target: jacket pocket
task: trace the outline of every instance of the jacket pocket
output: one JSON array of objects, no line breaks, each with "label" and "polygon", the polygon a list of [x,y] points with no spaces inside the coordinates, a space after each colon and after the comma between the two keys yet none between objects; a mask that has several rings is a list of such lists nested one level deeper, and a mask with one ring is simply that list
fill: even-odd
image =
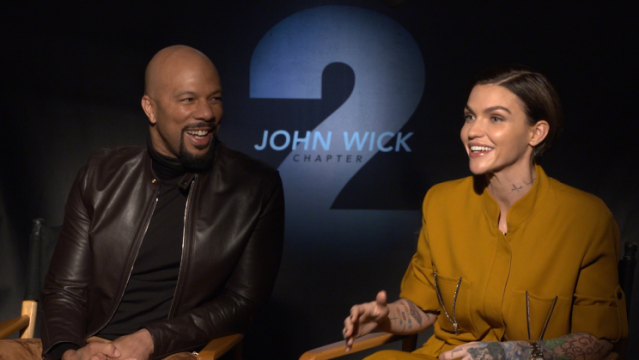
[{"label": "jacket pocket", "polygon": [[[472,281],[464,278],[454,278],[442,275],[437,272],[436,283],[440,299],[440,309],[443,303],[445,310],[441,309],[437,320],[442,330],[455,334],[455,330],[452,322],[456,321],[458,325],[458,334],[465,332],[475,333],[470,316],[470,304],[472,297]],[[457,295],[455,301],[455,293]]]},{"label": "jacket pocket", "polygon": [[[528,297],[530,321],[530,335],[532,340],[537,340],[543,331],[544,325],[549,318],[548,324],[545,330],[543,338],[548,339],[556,338],[570,333],[570,315],[572,304],[572,297],[559,296],[553,309],[554,297],[540,296],[536,294],[528,292]],[[513,290],[512,295],[512,300],[508,315],[505,319],[506,327],[505,336],[506,340],[528,340],[527,311],[526,290]]]}]

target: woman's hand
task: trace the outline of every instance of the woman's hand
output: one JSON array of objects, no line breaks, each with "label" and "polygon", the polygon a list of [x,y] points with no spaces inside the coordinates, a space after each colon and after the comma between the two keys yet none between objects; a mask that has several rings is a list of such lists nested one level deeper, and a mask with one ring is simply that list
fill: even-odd
[{"label": "woman's hand", "polygon": [[[539,346],[545,360],[552,360],[566,358],[574,359],[577,358],[587,360],[598,360],[605,359],[613,347],[611,343],[587,333],[573,333],[557,338],[538,341]],[[517,341],[493,342],[471,342],[457,347],[449,351],[440,354],[439,359],[444,360],[460,359],[465,360],[489,359],[516,360],[522,360],[529,359],[531,352],[531,346],[529,341]]]},{"label": "woman's hand", "polygon": [[[526,341],[508,341],[504,342],[488,341],[483,342],[471,342],[457,347],[449,351],[440,354],[439,360],[451,360],[455,359],[468,360],[479,360],[483,359],[504,360],[526,360],[530,359],[531,351],[530,343]],[[553,360],[557,359],[557,355],[541,344],[540,344],[544,360]]]},{"label": "woman's hand", "polygon": [[440,354],[439,360],[451,360],[455,359],[470,360],[486,359],[503,360],[527,359],[527,355],[519,357],[507,357],[505,348],[501,342],[471,342],[457,347],[449,351]]},{"label": "woman's hand", "polygon": [[382,324],[388,323],[389,308],[388,308],[386,292],[381,290],[377,295],[375,301],[356,305],[351,308],[350,316],[345,319],[344,324],[343,335],[346,341],[346,352],[350,351],[355,339],[369,333],[373,330],[377,328]]}]

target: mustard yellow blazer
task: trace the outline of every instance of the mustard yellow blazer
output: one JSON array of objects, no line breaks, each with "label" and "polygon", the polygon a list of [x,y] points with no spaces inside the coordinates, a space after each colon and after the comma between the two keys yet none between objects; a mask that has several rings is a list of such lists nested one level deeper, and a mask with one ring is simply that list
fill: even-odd
[{"label": "mustard yellow blazer", "polygon": [[[423,225],[416,252],[403,278],[400,297],[408,299],[425,311],[441,311],[434,328],[434,334],[423,347],[414,353],[436,356],[456,346],[471,341],[504,341],[528,339],[526,313],[528,296],[532,340],[538,340],[554,299],[558,297],[543,338],[549,339],[576,332],[586,332],[614,342],[626,337],[628,332],[624,295],[618,284],[617,264],[619,257],[619,233],[611,212],[599,198],[563,184],[547,176],[540,166],[535,166],[536,180],[529,192],[512,206],[507,215],[508,232],[505,236],[498,228],[499,206],[481,182],[471,177],[439,184],[429,190],[423,203]],[[443,303],[450,317],[455,319],[459,327],[456,335],[452,323],[442,310],[436,290],[434,271]],[[457,299],[453,313],[453,302],[457,290]]]}]

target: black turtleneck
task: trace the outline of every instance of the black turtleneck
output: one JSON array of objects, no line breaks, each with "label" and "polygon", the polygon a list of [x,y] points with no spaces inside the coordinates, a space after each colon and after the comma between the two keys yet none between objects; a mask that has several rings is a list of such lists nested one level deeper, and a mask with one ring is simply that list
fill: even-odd
[{"label": "black turtleneck", "polygon": [[[96,335],[111,340],[137,331],[145,325],[168,317],[176,286],[181,258],[185,207],[192,175],[188,175],[178,159],[165,156],[156,152],[148,139],[147,148],[152,160],[152,168],[161,183],[156,206],[140,249],[124,294],[119,306],[109,324]],[[56,345],[49,351],[48,356],[54,359],[60,359],[66,350],[77,350],[78,346],[71,343],[61,343]]]},{"label": "black turtleneck", "polygon": [[179,160],[165,156],[156,152],[149,141],[147,145],[152,161],[152,169],[161,182],[156,206],[141,246],[123,297],[115,314],[107,326],[96,335],[111,339],[137,331],[145,325],[168,317],[176,286],[181,258],[185,209],[189,187],[178,186],[186,172]]}]

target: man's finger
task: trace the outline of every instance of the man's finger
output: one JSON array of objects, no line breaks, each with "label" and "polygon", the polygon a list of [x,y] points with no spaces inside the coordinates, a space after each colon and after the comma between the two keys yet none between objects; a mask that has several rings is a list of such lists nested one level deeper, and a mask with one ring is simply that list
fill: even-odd
[{"label": "man's finger", "polygon": [[116,347],[116,346],[111,343],[107,344],[106,345],[106,349],[102,353],[110,357],[118,357],[122,354],[121,353]]},{"label": "man's finger", "polygon": [[106,357],[112,357],[116,358],[120,356],[121,354],[120,352],[113,343],[91,343],[90,345],[93,353],[98,353],[102,354]]}]

